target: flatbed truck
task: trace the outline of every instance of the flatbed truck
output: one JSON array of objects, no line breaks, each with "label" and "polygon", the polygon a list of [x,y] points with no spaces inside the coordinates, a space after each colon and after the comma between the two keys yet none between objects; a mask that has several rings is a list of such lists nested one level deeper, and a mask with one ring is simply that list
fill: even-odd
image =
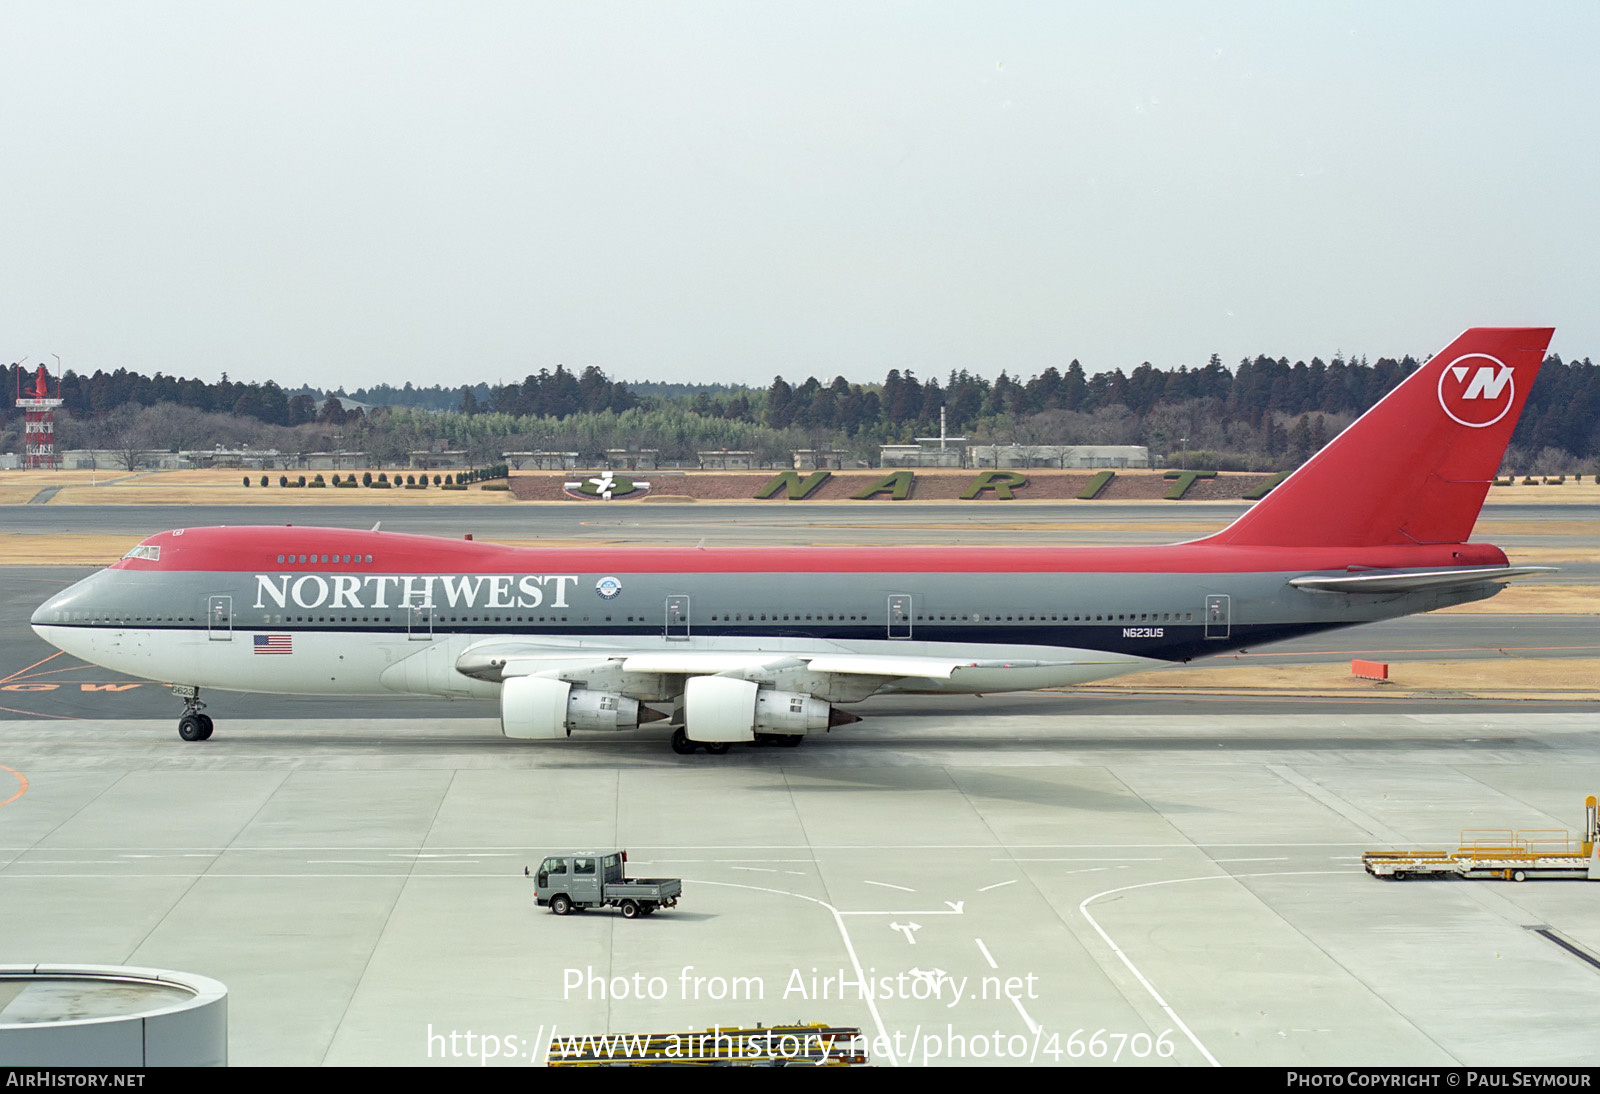
[{"label": "flatbed truck", "polygon": [[534,873],[525,867],[525,874],[535,880],[535,906],[548,908],[557,916],[604,906],[617,906],[625,918],[633,919],[650,915],[659,909],[675,907],[682,892],[681,878],[632,879],[625,876],[627,855],[625,850],[603,853],[590,852],[547,855]]}]

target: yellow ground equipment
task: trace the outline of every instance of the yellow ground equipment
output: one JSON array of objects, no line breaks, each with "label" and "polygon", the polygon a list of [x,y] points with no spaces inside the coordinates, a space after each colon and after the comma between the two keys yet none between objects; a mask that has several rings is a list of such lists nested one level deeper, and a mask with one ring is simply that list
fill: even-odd
[{"label": "yellow ground equipment", "polygon": [[1600,880],[1600,857],[1597,853],[1597,799],[1592,795],[1585,800],[1585,836],[1580,840],[1573,839],[1566,830],[1519,830],[1463,829],[1456,851],[1369,851],[1362,856],[1366,872],[1387,880],[1430,877],[1452,877],[1522,881],[1529,879],[1577,879]]}]

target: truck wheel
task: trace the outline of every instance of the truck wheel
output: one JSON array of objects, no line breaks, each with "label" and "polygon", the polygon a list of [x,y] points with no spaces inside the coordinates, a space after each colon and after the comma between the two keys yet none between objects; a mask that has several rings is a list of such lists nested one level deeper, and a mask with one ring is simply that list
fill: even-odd
[{"label": "truck wheel", "polygon": [[731,747],[731,743],[727,742],[717,742],[704,745],[706,751],[713,755],[721,755],[727,753]]},{"label": "truck wheel", "polygon": [[559,894],[551,898],[549,905],[552,912],[560,917],[566,915],[571,911],[572,907],[570,899],[564,894]]},{"label": "truck wheel", "polygon": [[1515,882],[1521,882],[1525,880],[1525,873],[1521,870],[1515,870],[1512,875],[1512,880]]},{"label": "truck wheel", "polygon": [[631,919],[637,918],[642,913],[639,904],[635,901],[631,899],[627,899],[620,904],[622,914],[624,918]]}]

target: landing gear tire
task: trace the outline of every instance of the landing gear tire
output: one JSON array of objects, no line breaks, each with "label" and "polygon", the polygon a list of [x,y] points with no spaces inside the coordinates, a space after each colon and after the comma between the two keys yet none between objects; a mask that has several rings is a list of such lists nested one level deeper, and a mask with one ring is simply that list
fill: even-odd
[{"label": "landing gear tire", "polygon": [[633,919],[637,918],[642,914],[640,905],[632,899],[628,899],[623,901],[620,906],[621,912],[624,918],[629,919]]},{"label": "landing gear tire", "polygon": [[703,745],[707,752],[713,755],[722,755],[726,753],[730,750],[731,746],[730,742],[716,742]]},{"label": "landing gear tire", "polygon": [[688,738],[685,729],[679,728],[674,731],[671,738],[671,746],[674,752],[681,755],[688,755],[696,751],[697,744]]},{"label": "landing gear tire", "polygon": [[779,736],[777,743],[783,747],[797,747],[804,741],[804,734],[790,734]]},{"label": "landing gear tire", "polygon": [[178,725],[180,737],[186,741],[202,741],[210,738],[213,730],[213,720],[202,712],[206,704],[199,700],[199,687],[187,685],[171,685],[171,692],[184,701],[184,710]]},{"label": "landing gear tire", "polygon": [[572,909],[572,905],[570,899],[565,895],[559,894],[551,898],[549,906],[552,913],[559,916],[564,916],[570,913]]}]

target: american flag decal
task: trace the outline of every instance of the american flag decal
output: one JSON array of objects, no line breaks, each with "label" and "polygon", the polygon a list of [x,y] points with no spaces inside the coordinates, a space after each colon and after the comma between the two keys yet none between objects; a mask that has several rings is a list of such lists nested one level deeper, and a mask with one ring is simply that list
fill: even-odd
[{"label": "american flag decal", "polygon": [[253,653],[258,655],[265,654],[292,654],[292,639],[290,634],[258,634],[253,636]]}]

